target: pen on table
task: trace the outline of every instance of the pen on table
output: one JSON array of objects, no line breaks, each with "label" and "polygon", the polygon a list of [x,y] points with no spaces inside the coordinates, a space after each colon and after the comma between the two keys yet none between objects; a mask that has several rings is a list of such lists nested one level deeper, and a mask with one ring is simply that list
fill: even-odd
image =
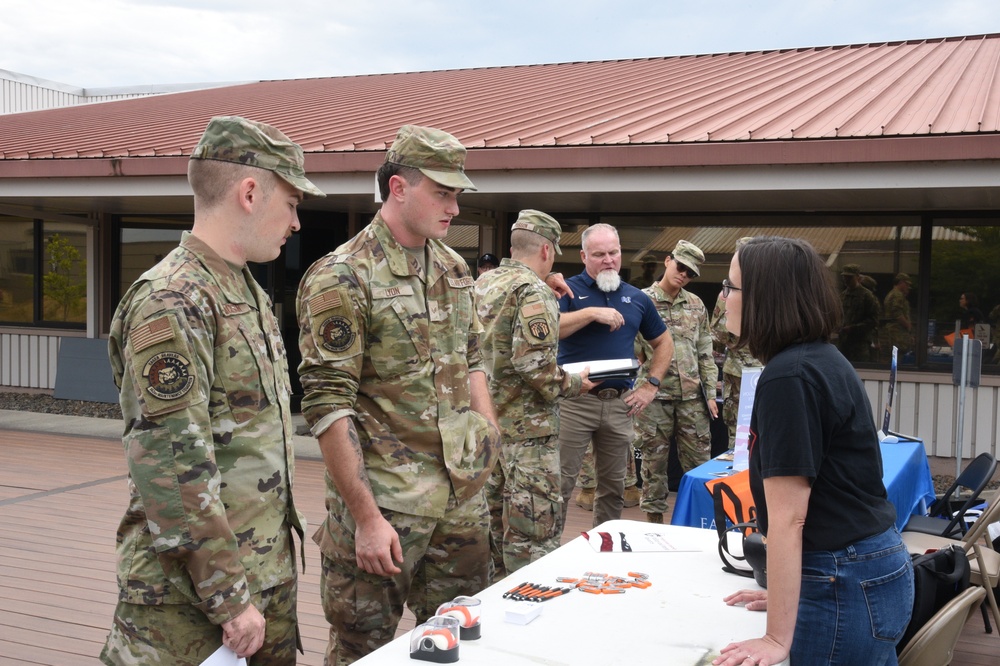
[{"label": "pen on table", "polygon": [[528,582],[524,582],[512,589],[502,595],[503,598],[506,598],[516,593],[520,590],[530,584]]}]

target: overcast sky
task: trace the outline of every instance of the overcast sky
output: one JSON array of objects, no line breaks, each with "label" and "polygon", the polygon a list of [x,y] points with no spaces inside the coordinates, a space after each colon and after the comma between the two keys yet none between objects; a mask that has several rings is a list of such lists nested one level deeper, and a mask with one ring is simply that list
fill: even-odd
[{"label": "overcast sky", "polygon": [[0,69],[85,88],[315,77],[558,62],[650,57],[879,42],[1000,32],[1000,2],[994,0],[251,0],[0,0]]}]

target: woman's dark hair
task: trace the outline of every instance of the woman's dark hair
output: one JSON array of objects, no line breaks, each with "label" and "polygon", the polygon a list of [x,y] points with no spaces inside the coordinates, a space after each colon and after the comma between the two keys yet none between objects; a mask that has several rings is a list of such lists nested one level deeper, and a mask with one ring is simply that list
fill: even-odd
[{"label": "woman's dark hair", "polygon": [[755,237],[736,250],[742,278],[742,301],[740,347],[747,347],[753,356],[765,363],[791,344],[816,341],[828,341],[839,328],[842,320],[842,304],[831,274],[821,258],[810,244],[802,240],[778,237]]}]

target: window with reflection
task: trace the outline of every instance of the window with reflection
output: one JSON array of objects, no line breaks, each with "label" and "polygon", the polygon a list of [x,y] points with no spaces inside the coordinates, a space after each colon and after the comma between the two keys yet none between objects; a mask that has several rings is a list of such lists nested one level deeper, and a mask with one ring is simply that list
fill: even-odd
[{"label": "window with reflection", "polygon": [[34,222],[30,220],[3,216],[0,220],[0,322],[16,324],[30,324],[34,322],[34,302],[35,268],[37,264],[34,243]]},{"label": "window with reflection", "polygon": [[73,323],[85,325],[87,314],[87,261],[86,228],[83,224],[44,221],[42,227],[42,321],[47,322]]},{"label": "window with reflection", "polygon": [[1000,320],[1000,219],[971,220],[967,219],[939,219],[935,220],[931,249],[927,333],[926,345],[929,363],[952,363],[956,337],[967,336],[982,343],[982,360],[984,370],[995,369],[1000,362],[1000,341],[997,334],[997,325]]},{"label": "window with reflection", "polygon": [[31,326],[46,326],[80,328],[86,325],[87,309],[87,225],[83,223],[43,221],[0,215],[0,323]]},{"label": "window with reflection", "polygon": [[119,286],[119,297],[124,294],[143,273],[154,266],[170,252],[179,245],[184,228],[144,228],[123,226],[121,230]]}]

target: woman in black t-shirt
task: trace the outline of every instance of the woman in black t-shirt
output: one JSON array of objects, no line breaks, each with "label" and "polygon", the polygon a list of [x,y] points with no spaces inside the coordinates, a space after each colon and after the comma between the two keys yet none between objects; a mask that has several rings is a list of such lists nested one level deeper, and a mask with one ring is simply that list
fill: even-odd
[{"label": "woman in black t-shirt", "polygon": [[793,666],[820,664],[896,664],[895,645],[908,625],[912,607],[913,581],[909,556],[894,524],[896,511],[886,498],[878,438],[867,394],[853,367],[828,340],[841,324],[841,304],[829,271],[815,250],[803,240],[759,236],[739,248],[723,286],[727,309],[727,328],[739,337],[739,343],[765,364],[756,389],[750,432],[750,480],[761,530],[767,537],[768,591],[742,590],[725,599],[728,604],[744,603],[749,610],[767,610],[767,628],[764,637],[729,644],[713,664],[770,666],[790,657]]}]

